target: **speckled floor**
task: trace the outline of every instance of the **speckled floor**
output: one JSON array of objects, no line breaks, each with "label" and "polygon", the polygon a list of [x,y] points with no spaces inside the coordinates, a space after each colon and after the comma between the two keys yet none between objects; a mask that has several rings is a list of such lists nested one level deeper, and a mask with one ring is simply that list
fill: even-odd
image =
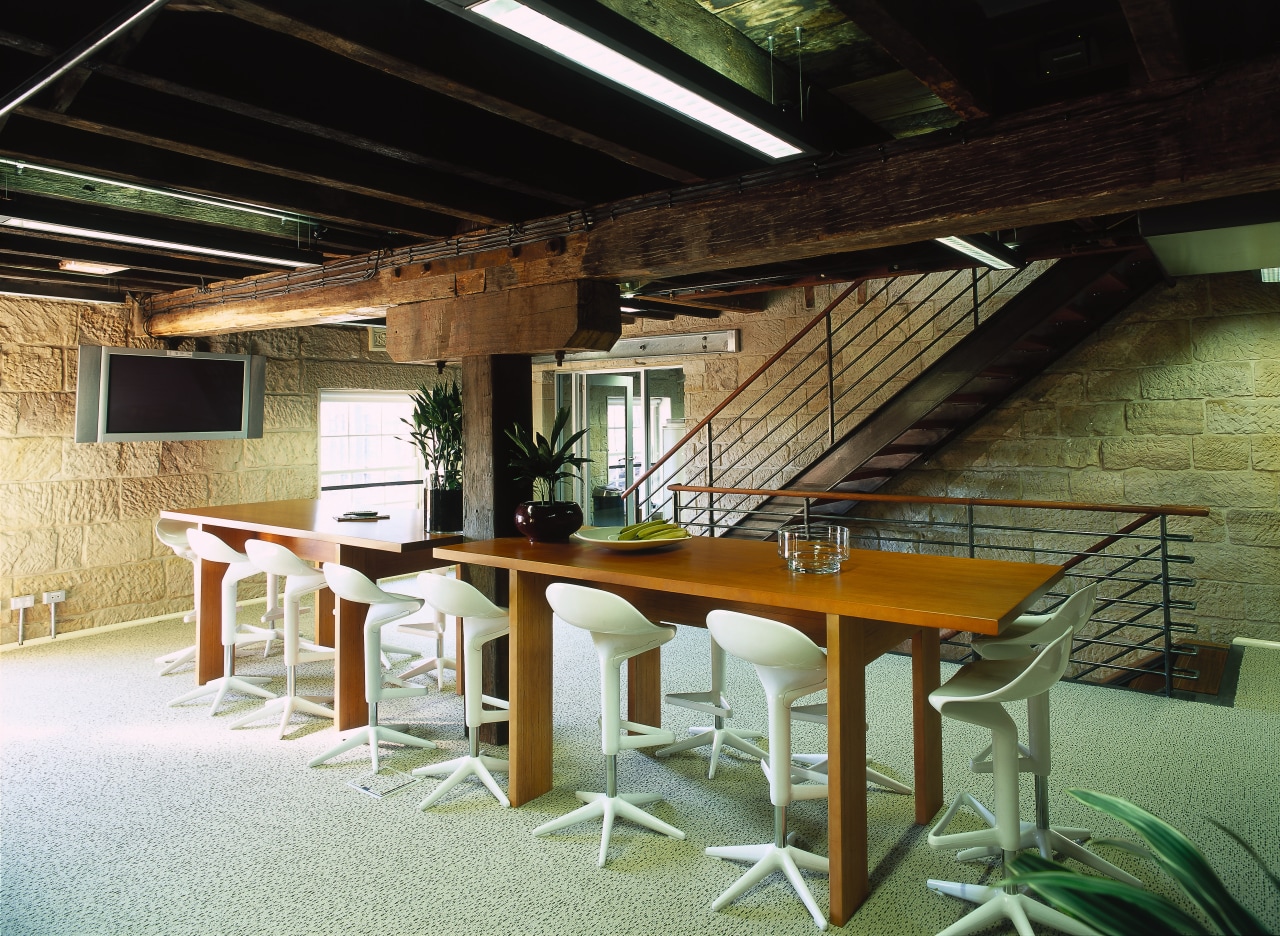
[{"label": "speckled floor", "polygon": [[[576,806],[574,789],[602,789],[596,662],[587,636],[564,626],[556,631],[555,790],[529,805],[505,811],[476,784],[464,784],[426,814],[415,807],[437,781],[425,778],[380,801],[347,785],[370,771],[366,748],[315,770],[306,761],[335,744],[335,733],[320,721],[297,717],[295,731],[279,742],[272,721],[232,731],[227,724],[259,703],[240,700],[210,718],[206,704],[165,705],[193,684],[188,671],[160,678],[153,657],[190,639],[191,626],[169,620],[0,654],[0,931],[7,936],[123,936],[495,934],[727,934],[753,936],[814,933],[813,921],[777,875],[722,912],[709,911],[710,901],[740,874],[740,866],[703,856],[705,846],[769,841],[772,818],[764,777],[756,764],[728,757],[714,781],[705,780],[706,753],[692,752],[661,761],[638,751],[621,756],[620,788],[661,792],[667,799],[652,810],[688,834],[678,842],[621,822],[605,869],[595,867],[599,824],[534,839],[533,827]],[[1209,820],[1217,818],[1245,835],[1273,868],[1280,869],[1280,652],[1250,648],[1244,655],[1235,708],[1062,683],[1054,691],[1055,772],[1051,780],[1053,819],[1115,836],[1124,831],[1062,792],[1075,785],[1127,796],[1184,829],[1250,907],[1280,931],[1280,904],[1262,874]],[[872,789],[869,793],[872,896],[843,932],[889,936],[934,934],[966,912],[966,904],[927,892],[926,877],[979,881],[989,870],[928,849],[907,797]],[[910,781],[909,660],[885,656],[868,669],[869,748],[879,769]],[[385,762],[401,771],[463,753],[460,698],[435,692],[386,709],[441,745],[439,750],[396,751]],[[664,689],[681,692],[704,688],[706,632],[684,628],[664,653]],[[964,787],[990,801],[990,778],[969,773],[965,759],[983,743],[977,729],[945,723],[947,799]],[[762,693],[750,667],[731,659],[730,684],[739,726],[765,727]],[[825,802],[793,805],[792,828],[825,854]],[[280,676],[281,659],[243,656],[240,672]],[[667,706],[663,716],[678,733],[698,720],[691,711]],[[797,750],[822,748],[820,728],[797,725]],[[1156,875],[1131,856],[1108,855],[1149,881]],[[321,692],[325,667],[311,663],[303,687]],[[814,875],[809,882],[821,906],[828,905],[827,879]]]}]

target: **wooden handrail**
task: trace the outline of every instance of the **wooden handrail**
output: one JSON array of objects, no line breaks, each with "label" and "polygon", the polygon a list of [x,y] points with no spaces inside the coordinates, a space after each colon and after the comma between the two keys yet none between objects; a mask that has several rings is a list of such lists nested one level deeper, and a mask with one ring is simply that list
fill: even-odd
[{"label": "wooden handrail", "polygon": [[848,492],[705,487],[675,484],[666,486],[669,491],[678,492],[797,498],[819,501],[868,501],[898,503],[959,505],[1127,513],[1174,516],[1208,516],[1210,512],[1206,507],[1175,505],[1147,506],[1112,504],[1086,504],[1066,502],[973,498],[939,497]]},{"label": "wooden handrail", "polygon": [[621,492],[620,497],[624,502],[630,496],[680,449],[743,392],[763,373],[820,323],[860,285],[872,277],[864,276],[854,280],[812,320],[761,365],[728,396],[691,429],[630,486]]}]

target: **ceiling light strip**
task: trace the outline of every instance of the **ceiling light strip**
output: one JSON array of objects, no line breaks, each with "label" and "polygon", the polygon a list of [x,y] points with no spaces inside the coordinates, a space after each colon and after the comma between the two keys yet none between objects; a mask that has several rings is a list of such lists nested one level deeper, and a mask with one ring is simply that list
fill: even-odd
[{"label": "ceiling light strip", "polygon": [[779,159],[802,154],[803,150],[685,87],[596,40],[515,0],[482,0],[467,9],[497,25],[516,33],[574,63],[772,158]]},{"label": "ceiling light strip", "polygon": [[1014,269],[1014,265],[1005,260],[958,236],[934,238],[940,243],[973,258],[994,269],[1003,270]]}]

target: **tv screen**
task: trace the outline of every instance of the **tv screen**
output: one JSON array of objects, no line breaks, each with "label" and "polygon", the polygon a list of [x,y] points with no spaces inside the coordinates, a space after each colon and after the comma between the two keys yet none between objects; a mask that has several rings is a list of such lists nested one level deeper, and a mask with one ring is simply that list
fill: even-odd
[{"label": "tv screen", "polygon": [[251,438],[261,436],[265,359],[259,356],[81,346],[77,393],[76,442]]}]

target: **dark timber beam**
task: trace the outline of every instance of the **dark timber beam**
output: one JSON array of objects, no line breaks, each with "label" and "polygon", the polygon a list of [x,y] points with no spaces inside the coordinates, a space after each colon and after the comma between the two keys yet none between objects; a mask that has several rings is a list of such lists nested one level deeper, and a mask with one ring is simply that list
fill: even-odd
[{"label": "dark timber beam", "polygon": [[[938,236],[1011,228],[1280,189],[1280,59],[1221,72],[1210,80],[1182,79],[975,125],[965,134],[948,134],[944,143],[904,142],[858,153],[813,173],[795,174],[755,187],[629,209],[626,202],[597,212],[591,229],[565,236],[556,257],[499,251],[463,258],[501,282],[522,285],[587,278],[614,282],[651,280],[926,241]],[[329,273],[324,268],[294,278],[289,295],[275,294],[266,306],[252,297],[270,277],[227,286],[215,298],[187,292],[152,298],[146,306],[161,334],[202,334],[184,327],[206,302],[218,301],[228,330],[299,325],[317,309],[341,307],[350,284],[322,285]],[[360,295],[376,297],[384,307],[454,294],[449,265],[397,277],[388,268],[397,264],[394,251],[359,287]]]},{"label": "dark timber beam", "polygon": [[1120,0],[1120,6],[1127,21],[1137,50],[1150,79],[1156,81],[1183,77],[1189,73],[1186,47],[1181,24],[1171,0]]},{"label": "dark timber beam", "polygon": [[239,18],[256,26],[304,41],[364,65],[499,116],[607,155],[619,161],[681,183],[697,181],[697,177],[685,170],[528,109],[465,85],[418,65],[345,38],[311,24],[245,0],[211,0],[206,6]]}]

